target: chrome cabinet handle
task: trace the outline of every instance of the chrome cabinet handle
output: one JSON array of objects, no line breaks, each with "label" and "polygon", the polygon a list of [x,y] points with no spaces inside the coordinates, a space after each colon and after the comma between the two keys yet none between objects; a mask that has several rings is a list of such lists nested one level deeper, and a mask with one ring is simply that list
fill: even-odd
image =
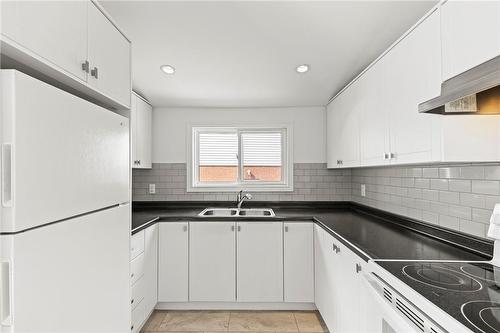
[{"label": "chrome cabinet handle", "polygon": [[89,73],[90,67],[89,61],[87,59],[86,61],[82,63],[82,70],[87,73]]},{"label": "chrome cabinet handle", "polygon": [[234,225],[233,224],[231,227],[231,231],[233,231],[234,233],[235,229]]},{"label": "chrome cabinet handle", "polygon": [[391,159],[395,158],[395,153],[390,152],[392,153],[389,154],[389,158]]},{"label": "chrome cabinet handle", "polygon": [[183,227],[183,231],[186,232],[187,232],[188,228],[186,225],[184,226]]},{"label": "chrome cabinet handle", "polygon": [[332,246],[333,250],[335,253],[339,253],[340,251],[340,249],[337,245],[333,244]]},{"label": "chrome cabinet handle", "polygon": [[241,227],[242,226],[238,225],[237,230],[239,233],[241,231]]},{"label": "chrome cabinet handle", "polygon": [[285,232],[288,232],[289,228],[288,230],[288,226],[285,226]]},{"label": "chrome cabinet handle", "polygon": [[362,267],[358,262],[356,265],[356,273],[360,273],[362,271]]},{"label": "chrome cabinet handle", "polygon": [[135,303],[134,302],[134,299],[131,299],[131,304]]},{"label": "chrome cabinet handle", "polygon": [[385,160],[389,159],[389,154],[388,153],[384,153],[383,158]]},{"label": "chrome cabinet handle", "polygon": [[134,273],[132,273],[131,276],[132,279],[134,277]]},{"label": "chrome cabinet handle", "polygon": [[132,325],[131,328],[132,331],[134,329],[134,325]]},{"label": "chrome cabinet handle", "polygon": [[95,67],[90,71],[91,76],[94,76],[97,80],[98,78],[98,69],[99,68]]}]

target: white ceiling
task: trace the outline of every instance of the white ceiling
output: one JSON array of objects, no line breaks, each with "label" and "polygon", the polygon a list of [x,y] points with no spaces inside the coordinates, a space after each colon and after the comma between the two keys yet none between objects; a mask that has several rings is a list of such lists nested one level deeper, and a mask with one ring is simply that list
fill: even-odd
[{"label": "white ceiling", "polygon": [[[151,101],[154,106],[233,107],[265,107],[325,105],[330,98],[344,86],[432,7],[437,1],[279,1],[275,2],[251,1],[246,2],[210,1],[100,1],[132,41],[133,87]],[[175,75],[166,75],[158,68],[163,64],[172,64],[176,69]],[[294,67],[305,62],[312,67],[307,74],[297,74]]]}]

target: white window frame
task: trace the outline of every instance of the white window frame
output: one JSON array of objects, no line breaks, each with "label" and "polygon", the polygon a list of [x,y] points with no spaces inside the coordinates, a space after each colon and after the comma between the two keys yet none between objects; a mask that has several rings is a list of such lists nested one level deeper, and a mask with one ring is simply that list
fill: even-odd
[{"label": "white window frame", "polygon": [[[188,128],[187,152],[187,192],[233,192],[241,190],[259,192],[278,192],[293,191],[293,133],[292,126],[288,124],[287,125],[269,126],[216,126],[190,125]],[[220,133],[229,132],[238,134],[238,182],[234,183],[224,182],[215,183],[217,182],[204,183],[199,181],[199,133],[208,132]],[[251,132],[270,132],[280,131],[282,134],[282,180],[278,182],[274,182],[254,180],[243,180],[242,145],[241,134]]]}]

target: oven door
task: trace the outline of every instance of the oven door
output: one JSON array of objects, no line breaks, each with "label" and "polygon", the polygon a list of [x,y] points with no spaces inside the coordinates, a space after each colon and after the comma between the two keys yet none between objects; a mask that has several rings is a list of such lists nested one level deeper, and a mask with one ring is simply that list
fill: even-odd
[{"label": "oven door", "polygon": [[419,333],[426,332],[445,333],[443,329],[414,306],[401,295],[389,286],[374,273],[364,274],[363,284],[364,298],[362,303],[364,308],[365,319],[362,330],[363,332],[378,333]]}]

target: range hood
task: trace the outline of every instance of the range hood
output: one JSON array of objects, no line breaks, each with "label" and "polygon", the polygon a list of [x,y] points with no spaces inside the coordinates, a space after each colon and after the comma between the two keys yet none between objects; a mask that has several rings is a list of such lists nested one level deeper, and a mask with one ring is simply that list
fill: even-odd
[{"label": "range hood", "polygon": [[441,88],[441,95],[428,101],[418,104],[419,112],[433,113],[446,115],[451,114],[482,114],[480,104],[489,106],[488,114],[500,113],[500,55],[452,78],[442,83]]}]

